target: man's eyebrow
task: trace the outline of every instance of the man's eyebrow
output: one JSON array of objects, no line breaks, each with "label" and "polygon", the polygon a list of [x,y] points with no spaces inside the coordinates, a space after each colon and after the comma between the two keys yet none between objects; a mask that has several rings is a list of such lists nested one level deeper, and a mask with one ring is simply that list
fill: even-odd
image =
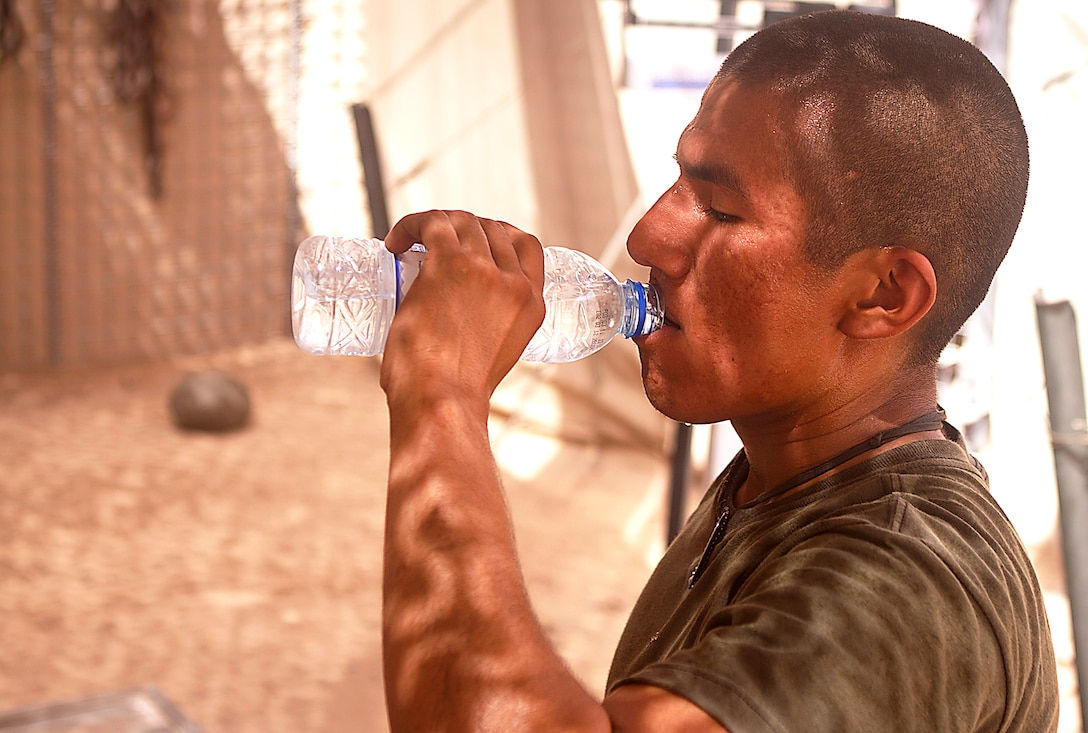
[{"label": "man's eyebrow", "polygon": [[751,199],[748,189],[734,169],[727,164],[708,161],[698,161],[694,162],[681,160],[679,152],[672,154],[680,167],[683,174],[695,179],[706,182],[731,192],[746,201],[750,201]]}]

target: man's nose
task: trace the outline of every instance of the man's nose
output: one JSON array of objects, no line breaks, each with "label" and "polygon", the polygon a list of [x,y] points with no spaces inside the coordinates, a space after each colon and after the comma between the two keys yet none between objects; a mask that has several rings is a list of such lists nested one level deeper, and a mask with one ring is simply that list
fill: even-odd
[{"label": "man's nose", "polygon": [[676,184],[673,185],[650,208],[636,224],[629,235],[627,242],[627,248],[630,255],[636,263],[653,269],[668,277],[680,277],[686,269],[690,256],[683,244],[683,228],[677,207]]}]

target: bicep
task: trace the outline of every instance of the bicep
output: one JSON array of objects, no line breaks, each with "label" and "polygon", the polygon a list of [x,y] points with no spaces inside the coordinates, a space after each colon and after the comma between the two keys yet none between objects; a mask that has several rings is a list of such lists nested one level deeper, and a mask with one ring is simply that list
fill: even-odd
[{"label": "bicep", "polygon": [[619,687],[605,698],[603,705],[611,721],[613,733],[666,733],[682,731],[686,733],[728,733],[725,728],[696,705],[687,699],[656,686],[640,684],[627,684]]}]

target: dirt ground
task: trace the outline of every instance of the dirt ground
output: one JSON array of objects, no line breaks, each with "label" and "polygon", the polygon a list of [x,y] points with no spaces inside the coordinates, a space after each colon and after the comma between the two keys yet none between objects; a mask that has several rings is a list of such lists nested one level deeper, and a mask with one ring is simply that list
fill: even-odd
[{"label": "dirt ground", "polygon": [[[385,731],[379,660],[380,555],[387,451],[386,420],[375,360],[310,357],[286,341],[207,357],[117,368],[0,376],[0,711],[147,685],[156,686],[206,733],[336,733]],[[545,628],[591,690],[601,691],[612,647],[664,535],[663,504],[668,471],[661,423],[630,424],[578,389],[553,387],[539,370],[525,370],[497,395],[491,434],[505,474],[527,578]],[[248,428],[218,436],[180,431],[171,421],[167,397],[184,374],[214,367],[246,384],[254,407]]]},{"label": "dirt ground", "polygon": [[[116,368],[0,376],[0,711],[150,685],[158,688],[206,733],[379,733],[386,731],[379,661],[380,556],[387,452],[386,420],[375,360],[308,357],[287,340],[211,356]],[[670,428],[644,406],[630,352],[609,351],[582,366],[519,368],[495,397],[491,436],[504,473],[528,584],[542,623],[573,669],[589,688],[599,694],[623,619],[663,545]],[[184,374],[207,369],[223,370],[246,385],[253,403],[252,420],[242,431],[218,435],[184,432],[171,424],[168,395]],[[1080,731],[1073,661],[1059,560],[1050,546],[1033,549],[1051,607],[1064,694],[1061,733]]]}]

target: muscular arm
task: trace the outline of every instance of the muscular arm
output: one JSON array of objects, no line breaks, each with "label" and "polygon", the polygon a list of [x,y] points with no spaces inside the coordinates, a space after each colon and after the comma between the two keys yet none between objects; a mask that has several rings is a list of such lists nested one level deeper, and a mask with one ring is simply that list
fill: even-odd
[{"label": "muscular arm", "polygon": [[602,704],[584,690],[555,652],[538,623],[526,593],[499,473],[490,449],[487,430],[488,403],[494,388],[515,362],[542,317],[542,261],[537,241],[511,227],[456,213],[433,212],[401,221],[386,241],[395,252],[420,239],[429,247],[428,261],[393,326],[381,371],[390,412],[391,447],[384,556],[383,609],[383,648],[387,702],[392,732],[443,731],[668,731],[672,723],[684,722],[683,731],[722,730],[695,706],[660,689],[634,686],[622,689]]},{"label": "muscular arm", "polygon": [[393,731],[610,731],[602,709],[576,682],[553,651],[538,624],[526,596],[499,479],[488,446],[486,426],[473,411],[453,402],[434,406],[419,420],[396,420],[393,431],[385,546],[383,634],[387,698]]}]

